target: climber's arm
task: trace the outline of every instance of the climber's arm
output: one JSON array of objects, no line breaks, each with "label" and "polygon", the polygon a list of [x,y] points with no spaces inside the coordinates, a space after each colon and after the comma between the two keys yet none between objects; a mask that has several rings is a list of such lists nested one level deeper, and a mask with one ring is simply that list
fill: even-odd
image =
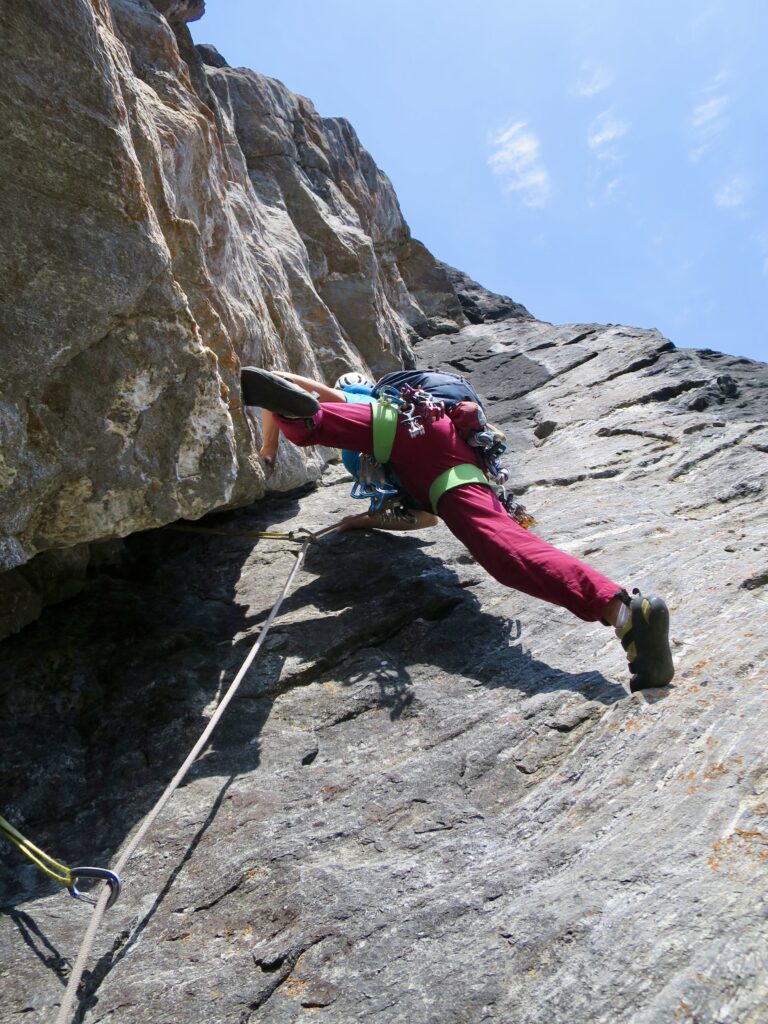
[{"label": "climber's arm", "polygon": [[279,442],[279,429],[276,421],[272,413],[267,410],[261,410],[262,429],[263,439],[259,454],[266,464],[268,475],[273,470],[277,455]]},{"label": "climber's arm", "polygon": [[[276,461],[279,443],[279,429],[272,413],[266,410],[261,410],[263,439],[259,454],[266,464],[268,476],[272,471]],[[321,402],[344,402],[346,399],[343,392],[315,380],[285,371],[272,371],[277,375],[316,395]]]}]

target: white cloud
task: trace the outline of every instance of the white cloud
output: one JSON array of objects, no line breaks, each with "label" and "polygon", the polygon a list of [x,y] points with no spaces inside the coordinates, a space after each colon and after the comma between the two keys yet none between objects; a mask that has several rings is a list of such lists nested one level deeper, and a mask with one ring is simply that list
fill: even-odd
[{"label": "white cloud", "polygon": [[582,75],[572,88],[571,92],[578,96],[589,98],[603,91],[613,83],[613,76],[606,68],[584,64],[581,69]]},{"label": "white cloud", "polygon": [[612,110],[606,110],[596,117],[590,127],[588,137],[588,144],[595,154],[601,159],[617,159],[617,156],[611,145],[624,136],[629,130],[629,124],[618,118]]},{"label": "white cloud", "polygon": [[691,159],[696,162],[715,145],[727,126],[726,112],[731,99],[723,90],[723,86],[728,77],[725,71],[720,71],[700,93],[699,100],[693,108],[690,115],[690,129],[694,145],[690,152]]},{"label": "white cloud", "polygon": [[541,159],[540,152],[540,142],[536,135],[527,129],[526,122],[519,121],[492,137],[491,142],[494,149],[488,160],[490,167],[503,180],[505,191],[521,193],[522,201],[526,206],[537,207],[545,206],[551,195],[550,176]]},{"label": "white cloud", "polygon": [[715,193],[715,204],[721,208],[733,209],[742,206],[749,196],[751,189],[751,182],[745,174],[736,174]]},{"label": "white cloud", "polygon": [[729,102],[728,97],[724,95],[714,96],[694,108],[691,119],[694,129],[710,129],[713,125],[721,123],[720,116]]},{"label": "white cloud", "polygon": [[605,187],[605,198],[608,200],[612,200],[618,197],[622,180],[621,178],[617,178],[608,182]]}]

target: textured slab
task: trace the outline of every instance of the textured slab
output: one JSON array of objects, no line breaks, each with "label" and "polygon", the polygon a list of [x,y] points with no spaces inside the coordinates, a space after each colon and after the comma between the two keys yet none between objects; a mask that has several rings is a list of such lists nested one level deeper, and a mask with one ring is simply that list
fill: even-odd
[{"label": "textured slab", "polygon": [[[553,1022],[762,1021],[765,1003],[768,776],[764,628],[768,579],[764,501],[768,367],[711,353],[676,351],[654,331],[517,322],[478,326],[420,343],[419,360],[467,367],[511,439],[510,467],[543,535],[622,581],[669,597],[678,673],[673,687],[629,697],[622,650],[610,631],[505,589],[487,577],[443,527],[417,535],[345,535],[320,543],[213,742],[126,871],[124,895],[106,919],[85,985],[84,1021],[294,1022],[322,1015],[335,1022]],[[93,578],[79,597],[52,610],[0,649],[4,712],[2,796],[7,815],[67,861],[109,862],[180,763],[251,644],[293,562],[288,545],[236,535],[257,528],[319,527],[350,510],[347,480],[334,468],[316,490],[262,502],[209,523],[232,537],[157,531],[129,539],[130,562]],[[89,914],[48,885],[12,851],[6,855],[0,1020],[50,1021]]]}]

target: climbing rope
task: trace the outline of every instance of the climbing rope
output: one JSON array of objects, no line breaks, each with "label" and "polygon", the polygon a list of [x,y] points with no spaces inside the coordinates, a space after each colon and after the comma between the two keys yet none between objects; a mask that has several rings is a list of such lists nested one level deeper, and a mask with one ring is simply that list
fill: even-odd
[{"label": "climbing rope", "polygon": [[[310,545],[325,536],[339,529],[340,524],[335,524],[315,533],[308,532],[285,584],[277,600],[273,606],[256,641],[252,646],[245,660],[200,737],[163,793],[145,818],[115,865],[114,874],[120,874],[171,797],[183,780],[189,769],[205,746],[259,651],[304,560]],[[105,889],[96,901],[93,913],[74,964],[55,1024],[67,1024],[71,1020],[78,988],[103,915],[110,903],[110,889]]]}]

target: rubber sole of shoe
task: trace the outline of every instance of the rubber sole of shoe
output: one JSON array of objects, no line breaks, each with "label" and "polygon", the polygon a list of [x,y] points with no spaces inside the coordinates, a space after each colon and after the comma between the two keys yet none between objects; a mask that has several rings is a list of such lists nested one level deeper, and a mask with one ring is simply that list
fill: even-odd
[{"label": "rubber sole of shoe", "polygon": [[632,599],[630,606],[631,628],[622,640],[629,659],[629,667],[632,674],[630,681],[630,692],[647,689],[663,687],[669,684],[674,676],[674,666],[669,641],[669,613],[665,602],[659,597],[648,598],[638,595]]},{"label": "rubber sole of shoe", "polygon": [[320,409],[319,402],[312,395],[280,377],[260,368],[244,366],[241,370],[241,388],[243,403],[248,406],[256,406],[280,415],[296,418],[309,418]]}]

